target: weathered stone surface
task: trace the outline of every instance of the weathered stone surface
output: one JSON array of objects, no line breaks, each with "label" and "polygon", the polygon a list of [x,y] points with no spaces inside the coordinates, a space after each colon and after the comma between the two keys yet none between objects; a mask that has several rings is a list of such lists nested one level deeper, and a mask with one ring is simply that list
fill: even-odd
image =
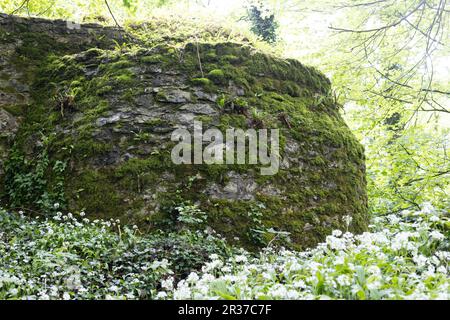
[{"label": "weathered stone surface", "polygon": [[254,200],[255,198],[254,192],[259,187],[252,176],[242,175],[232,171],[227,174],[228,182],[223,186],[215,184],[210,185],[206,191],[209,196],[214,199],[239,200]]},{"label": "weathered stone surface", "polygon": [[156,95],[156,99],[161,102],[183,103],[185,103],[191,101],[191,96],[190,92],[185,91],[175,88],[171,88],[167,90],[155,90],[158,94]]},{"label": "weathered stone surface", "polygon": [[[9,152],[8,152],[14,138],[18,129],[19,125],[15,117],[5,110],[0,108],[0,185],[2,181],[1,177],[4,173],[4,162],[8,156]],[[2,191],[2,187],[0,187],[0,192]]]},{"label": "weathered stone surface", "polygon": [[10,113],[3,109],[0,109],[0,132],[2,136],[14,136],[18,129],[18,124],[16,118],[11,115]]},{"label": "weathered stone surface", "polygon": [[200,100],[204,100],[212,102],[216,102],[218,97],[217,94],[211,93],[206,92],[200,88],[194,88],[194,95]]},{"label": "weathered stone surface", "polygon": [[[119,218],[127,222],[137,223],[150,230],[163,227],[168,228],[176,223],[176,207],[185,203],[195,203],[208,214],[208,225],[231,240],[238,238],[240,243],[250,247],[258,246],[250,236],[257,220],[259,229],[273,229],[290,232],[292,243],[285,244],[298,248],[314,245],[334,228],[344,228],[343,216],[349,215],[354,218],[349,230],[360,232],[367,227],[367,201],[365,189],[364,151],[340,116],[338,108],[330,94],[330,83],[321,73],[294,60],[283,60],[266,55],[246,46],[230,43],[187,45],[177,51],[163,43],[151,49],[139,43],[132,49],[113,50],[114,40],[123,41],[123,35],[115,29],[92,25],[82,26],[80,30],[67,30],[62,21],[15,18],[0,15],[0,42],[2,74],[0,85],[0,127],[3,132],[10,132],[8,143],[0,144],[0,161],[6,158],[13,136],[17,151],[29,160],[25,170],[32,170],[43,150],[49,154],[49,161],[46,185],[48,195],[57,194],[54,186],[63,178],[52,168],[59,160],[67,164],[64,176],[64,198],[59,201],[72,211],[85,210],[90,216]],[[274,176],[260,176],[261,165],[174,165],[169,155],[175,142],[171,141],[171,133],[178,128],[192,130],[194,120],[203,122],[203,129],[218,128],[223,132],[231,128],[252,129],[281,129],[280,169]],[[39,210],[40,194],[34,194],[24,206]],[[197,48],[204,70],[199,70]],[[11,199],[0,189],[6,203]]]},{"label": "weathered stone surface", "polygon": [[219,113],[210,105],[201,103],[202,104],[187,104],[181,107],[180,110],[186,110],[196,114],[211,115]]}]

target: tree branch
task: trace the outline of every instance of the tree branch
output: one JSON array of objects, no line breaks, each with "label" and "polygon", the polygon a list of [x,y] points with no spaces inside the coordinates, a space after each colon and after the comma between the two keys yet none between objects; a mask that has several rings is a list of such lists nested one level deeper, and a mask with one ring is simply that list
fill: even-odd
[{"label": "tree branch", "polygon": [[117,21],[109,5],[107,0],[105,0],[105,3],[115,23],[118,28],[122,29],[122,28]]}]

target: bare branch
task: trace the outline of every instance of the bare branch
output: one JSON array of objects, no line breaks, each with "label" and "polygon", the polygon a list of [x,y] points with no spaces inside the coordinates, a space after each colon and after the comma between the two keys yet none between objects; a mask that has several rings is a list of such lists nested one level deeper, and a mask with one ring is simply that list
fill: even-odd
[{"label": "bare branch", "polygon": [[10,13],[12,15],[19,11],[25,6],[28,8],[29,2],[29,0],[24,0],[19,7],[14,10]]},{"label": "bare branch", "polygon": [[379,0],[377,1],[369,2],[353,4],[351,5],[347,5],[333,6],[338,9],[348,8],[352,8],[365,6],[366,7],[382,3],[387,2],[387,0]]},{"label": "bare branch", "polygon": [[105,3],[115,23],[118,28],[122,29],[122,28],[117,21],[109,5],[107,0],[105,0]]},{"label": "bare branch", "polygon": [[378,28],[360,30],[341,28],[337,28],[332,26],[328,27],[333,30],[342,32],[361,33],[370,33],[392,28],[397,26],[403,22],[406,19],[420,9],[424,5],[426,1],[422,0],[419,4],[418,6],[417,6],[409,12],[403,15],[401,15],[400,19],[392,23]]}]

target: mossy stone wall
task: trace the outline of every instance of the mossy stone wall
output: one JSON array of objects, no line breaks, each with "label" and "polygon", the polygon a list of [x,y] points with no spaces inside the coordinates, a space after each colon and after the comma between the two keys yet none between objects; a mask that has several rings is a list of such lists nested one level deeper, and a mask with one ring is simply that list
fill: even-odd
[{"label": "mossy stone wall", "polygon": [[[301,248],[313,246],[335,228],[357,232],[365,230],[368,223],[364,157],[364,150],[341,118],[338,105],[330,93],[331,83],[320,72],[295,60],[285,60],[259,52],[249,45],[230,43],[188,43],[180,48],[164,43],[151,47],[133,38],[132,45],[116,45],[113,40],[123,42],[127,37],[116,30],[90,25],[68,32],[60,22],[4,17],[9,23],[0,22],[0,49],[9,69],[2,69],[0,91],[14,98],[0,100],[0,108],[13,115],[20,126],[3,154],[24,162],[7,175],[2,197],[5,203],[20,197],[10,191],[17,171],[32,171],[43,151],[48,159],[45,178],[39,191],[46,194],[26,198],[21,206],[39,211],[44,200],[60,199],[63,207],[74,212],[85,210],[90,217],[112,218],[139,225],[142,230],[169,229],[176,225],[177,207],[189,203],[197,204],[208,216],[207,226],[234,242],[250,247],[258,247],[270,241],[274,235],[273,230],[288,232],[292,247]],[[262,176],[258,165],[174,165],[169,156],[174,143],[169,139],[175,128],[191,128],[194,120],[202,120],[205,129],[215,127],[224,131],[229,128],[279,128],[281,137],[280,170],[275,176]],[[12,78],[23,84],[26,94],[20,102]],[[352,222],[347,227],[344,216],[352,216]],[[54,165],[65,163],[64,172]],[[71,44],[74,38],[80,38],[76,45]]]}]

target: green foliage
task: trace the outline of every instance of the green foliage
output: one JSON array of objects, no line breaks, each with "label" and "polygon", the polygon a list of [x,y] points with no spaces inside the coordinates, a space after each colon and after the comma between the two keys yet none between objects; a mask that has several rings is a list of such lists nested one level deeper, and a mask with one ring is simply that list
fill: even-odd
[{"label": "green foliage", "polygon": [[208,74],[208,78],[211,79],[214,83],[218,84],[222,84],[225,82],[226,78],[224,73],[223,70],[219,69],[213,69],[215,70],[211,70]]},{"label": "green foliage", "polygon": [[[316,12],[330,7],[329,1],[317,1],[306,6],[297,12],[285,11],[277,15],[278,19],[290,22],[280,33],[289,38],[289,45],[285,47],[286,53],[318,67],[331,77],[335,100],[343,106],[343,115],[349,126],[365,147],[369,200],[369,206],[373,214],[384,212],[395,213],[407,208],[419,210],[422,202],[431,202],[437,208],[447,207],[450,190],[450,168],[448,159],[449,135],[449,97],[447,88],[449,83],[448,71],[444,61],[449,60],[448,35],[450,31],[447,24],[433,23],[436,15],[449,17],[448,4],[433,8],[420,1],[411,0],[400,2],[376,2],[365,5],[353,5],[351,1],[343,1],[335,15],[327,15],[328,23],[313,23],[322,16]],[[399,21],[398,16],[409,14],[408,21]],[[437,37],[428,37],[435,31]],[[418,30],[428,30],[425,34]]]},{"label": "green foliage", "polygon": [[251,23],[251,31],[268,43],[272,43],[276,42],[277,38],[277,34],[278,24],[275,20],[275,16],[269,9],[264,6],[262,1],[253,1],[250,5],[247,12],[248,18]]},{"label": "green foliage", "polygon": [[250,224],[248,232],[247,230],[247,235],[250,241],[254,243],[258,246],[267,245],[266,238],[265,240],[264,235],[268,229],[264,225],[262,220],[263,214],[262,209],[266,209],[265,208],[264,204],[260,203],[255,206],[254,205],[248,213],[250,220]]},{"label": "green foliage", "polygon": [[208,261],[210,257],[215,255],[223,257],[230,257],[237,249],[230,247],[224,239],[213,232],[204,230],[194,231],[186,229],[176,233],[167,233],[153,234],[148,237],[150,243],[153,248],[157,248],[160,256],[170,261],[175,278],[180,279],[184,278],[194,270],[201,270],[206,261]]},{"label": "green foliage", "polygon": [[64,215],[59,212],[45,219],[39,218],[31,219],[19,214],[11,214],[0,208],[0,287],[0,299],[16,299],[20,298],[41,299],[152,299],[164,279],[180,279],[193,270],[200,271],[201,266],[214,254],[226,259],[232,252],[223,239],[216,235],[201,231],[193,232],[186,230],[179,233],[156,233],[144,237],[140,236],[137,228],[122,226],[116,221],[91,220],[85,217],[83,211],[75,217],[71,214]]},{"label": "green foliage", "polygon": [[205,224],[207,216],[206,213],[202,212],[197,205],[188,204],[184,204],[175,208],[178,212],[177,221],[186,226],[192,228],[196,228]]},{"label": "green foliage", "polygon": [[47,212],[51,212],[65,207],[64,178],[67,163],[57,160],[50,161],[45,141],[42,149],[36,157],[30,159],[17,149],[13,148],[5,165],[5,189],[9,204],[14,208],[31,209],[39,209]]},{"label": "green foliage", "polygon": [[357,235],[336,229],[325,241],[315,248],[302,252],[268,249],[255,257],[243,251],[227,260],[214,256],[202,269],[202,273],[192,273],[185,279],[170,288],[164,288],[158,293],[158,297],[172,299],[350,299],[366,300],[371,299],[448,299],[450,284],[448,258],[450,245],[449,238],[449,215],[444,212],[435,210],[431,205],[424,203],[422,211],[404,211],[399,215],[390,215],[373,219],[372,231]]},{"label": "green foliage", "polygon": [[[117,221],[89,220],[82,211],[79,215],[57,213],[44,219],[40,217],[31,219],[20,214],[11,214],[0,208],[0,298],[7,299],[204,299],[448,299],[449,277],[448,259],[450,224],[448,212],[437,210],[425,202],[422,210],[403,212],[373,219],[372,231],[357,235],[336,229],[319,247],[302,252],[290,251],[271,247],[256,255],[228,246],[226,242],[212,231],[192,231],[185,229],[170,233],[153,233],[142,236],[136,227],[123,226]],[[184,210],[197,212],[194,205]]]},{"label": "green foliage", "polygon": [[[450,187],[448,176],[450,172],[450,167],[445,155],[449,144],[450,131],[445,128],[435,127],[432,135],[427,128],[429,124],[424,125],[418,125],[395,132],[386,127],[374,128],[372,132],[378,132],[377,139],[367,139],[367,155],[369,192],[370,206],[374,212],[396,212],[406,209],[421,209],[421,203],[430,202],[437,208],[445,208],[449,206],[449,199],[448,194]],[[361,123],[359,119],[353,123]]]}]

